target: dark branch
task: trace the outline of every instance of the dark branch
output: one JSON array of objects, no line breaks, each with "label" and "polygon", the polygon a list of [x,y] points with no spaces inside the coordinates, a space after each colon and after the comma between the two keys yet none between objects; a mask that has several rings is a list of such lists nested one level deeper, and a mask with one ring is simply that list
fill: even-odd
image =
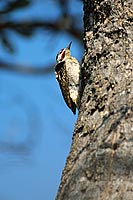
[{"label": "dark branch", "polygon": [[4,70],[13,72],[18,73],[24,74],[39,75],[47,75],[52,73],[54,68],[55,67],[51,67],[54,66],[54,64],[50,66],[44,67],[45,66],[41,67],[25,66],[26,65],[15,64],[3,61],[0,61],[0,70]]},{"label": "dark branch", "polygon": [[74,27],[73,23],[74,19],[73,19],[69,16],[65,16],[55,21],[50,22],[46,21],[36,20],[28,21],[15,22],[11,21],[5,22],[0,22],[0,30],[10,30],[15,31],[20,34],[27,36],[28,34],[31,35],[32,35],[33,31],[34,31],[40,28],[41,29],[55,31],[55,32],[62,31],[66,30],[65,31],[70,34],[74,37],[76,37],[80,42],[82,38],[82,30],[78,29],[79,28]]}]

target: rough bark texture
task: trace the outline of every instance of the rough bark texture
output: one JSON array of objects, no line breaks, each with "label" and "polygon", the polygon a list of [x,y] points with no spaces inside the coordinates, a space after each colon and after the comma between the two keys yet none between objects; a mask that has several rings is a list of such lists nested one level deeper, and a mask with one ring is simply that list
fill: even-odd
[{"label": "rough bark texture", "polygon": [[133,103],[133,87],[132,83],[133,53],[133,0],[127,0],[123,1],[117,0],[99,0],[95,1],[91,0],[84,0],[84,29],[85,27],[84,38],[85,50],[82,67],[83,88],[83,92],[79,114],[74,133],[72,145],[70,153],[67,159],[66,165],[62,175],[62,179],[56,199],[61,200],[131,200],[133,199],[133,127],[132,129],[133,121],[132,109]]}]

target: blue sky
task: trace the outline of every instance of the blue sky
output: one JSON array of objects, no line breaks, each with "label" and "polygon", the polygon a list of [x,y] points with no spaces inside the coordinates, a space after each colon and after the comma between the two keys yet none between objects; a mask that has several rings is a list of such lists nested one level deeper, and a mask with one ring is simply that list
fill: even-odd
[{"label": "blue sky", "polygon": [[[64,167],[66,159],[70,150],[72,139],[72,135],[77,117],[73,115],[71,111],[67,107],[62,96],[56,80],[54,74],[50,74],[46,76],[40,76],[10,73],[6,71],[1,71],[0,76],[0,111],[1,109],[0,118],[0,178],[0,199],[3,200],[53,200],[55,198],[60,181],[62,171]],[[48,32],[39,31],[30,39],[23,38],[13,33],[10,34],[11,39],[13,40],[17,51],[12,55],[4,51],[0,44],[0,57],[11,62],[16,62],[21,64],[36,65],[49,64],[54,63],[57,52],[64,47],[67,46],[70,41],[73,41],[72,46],[72,55],[76,57],[80,62],[83,52],[83,50],[80,44],[70,36],[63,33],[58,34],[56,38],[51,36],[53,35]],[[31,19],[35,17],[52,19],[61,15],[58,7],[55,2],[51,0],[46,2],[45,4],[41,4],[42,0],[37,0],[30,10],[30,13],[28,8],[22,11],[18,11],[12,18],[19,20],[28,18]],[[82,16],[82,2],[78,0],[72,0],[70,6],[70,12]],[[82,17],[79,22],[82,24]]]}]

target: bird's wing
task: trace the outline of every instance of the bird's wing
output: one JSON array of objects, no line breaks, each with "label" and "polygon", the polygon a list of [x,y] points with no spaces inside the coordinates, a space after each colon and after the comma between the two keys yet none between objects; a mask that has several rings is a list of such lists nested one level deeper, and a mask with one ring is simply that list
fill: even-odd
[{"label": "bird's wing", "polygon": [[65,66],[65,62],[61,62],[61,63],[56,64],[55,69],[56,79],[58,80],[62,94],[65,101],[68,107],[71,109],[74,114],[76,114],[76,106],[74,102],[72,100],[70,96],[69,85],[69,79]]}]

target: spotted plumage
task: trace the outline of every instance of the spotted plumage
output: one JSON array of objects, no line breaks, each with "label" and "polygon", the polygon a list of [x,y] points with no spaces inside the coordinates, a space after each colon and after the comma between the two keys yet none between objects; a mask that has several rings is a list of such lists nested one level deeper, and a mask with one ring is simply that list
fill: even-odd
[{"label": "spotted plumage", "polygon": [[60,51],[59,52],[56,57],[57,63],[55,67],[55,72],[56,78],[59,83],[60,88],[64,99],[67,105],[72,111],[75,115],[76,113],[76,106],[78,109],[79,105],[79,90],[80,84],[79,86],[80,78],[80,66],[78,61],[73,57],[71,57],[70,52],[71,41],[67,48],[65,48]]}]

